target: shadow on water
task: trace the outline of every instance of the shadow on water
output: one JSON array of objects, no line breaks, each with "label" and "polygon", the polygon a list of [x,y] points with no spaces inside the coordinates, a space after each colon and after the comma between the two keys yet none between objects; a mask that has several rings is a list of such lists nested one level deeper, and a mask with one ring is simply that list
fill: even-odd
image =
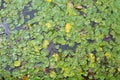
[{"label": "shadow on water", "polygon": [[[36,10],[29,11],[29,7],[31,7],[31,1],[30,3],[29,1],[28,6],[25,6],[22,13],[24,17],[25,23],[34,18],[34,13],[36,13],[38,11]],[[31,18],[27,18],[28,14],[30,17]]]},{"label": "shadow on water", "polygon": [[74,46],[73,47],[69,47],[69,45],[60,45],[60,47],[62,50],[62,51],[70,49],[72,49],[73,52],[75,52],[78,45],[78,43],[74,43]]},{"label": "shadow on water", "polygon": [[62,52],[66,50],[67,50],[71,49],[75,54],[76,50],[76,49],[79,44],[78,43],[74,43],[74,45],[75,46],[71,47],[68,45],[55,44],[52,42],[50,42],[47,49],[49,51],[49,55],[46,57],[49,57],[55,53],[59,53],[58,49],[55,48],[56,45],[59,45],[61,50],[62,50]]},{"label": "shadow on water", "polygon": [[1,0],[1,3],[0,10],[4,8],[4,2],[5,4],[4,0]]},{"label": "shadow on water", "polygon": [[[29,2],[28,3],[26,6],[25,5],[23,10],[22,13],[24,17],[24,23],[20,25],[21,26],[14,28],[19,31],[19,30],[23,29],[23,25],[25,24],[30,20],[34,18],[34,13],[37,13],[39,11],[35,10],[29,11],[29,7],[31,7],[31,1]],[[21,15],[19,11],[18,10],[18,15],[19,17],[18,22],[21,18],[20,15]],[[26,17],[29,16],[30,16],[30,18]]]},{"label": "shadow on water", "polygon": [[58,53],[57,49],[55,48],[55,44],[52,42],[50,42],[47,49],[49,51],[49,55],[46,57],[49,57],[55,53]]}]

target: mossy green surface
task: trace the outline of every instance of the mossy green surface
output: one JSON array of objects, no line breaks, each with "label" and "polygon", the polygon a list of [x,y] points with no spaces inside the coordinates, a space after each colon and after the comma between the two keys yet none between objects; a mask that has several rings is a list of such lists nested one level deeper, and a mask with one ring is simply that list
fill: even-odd
[{"label": "mossy green surface", "polygon": [[[120,20],[120,0],[4,0],[0,0],[0,19],[6,18],[6,24],[8,24],[10,29],[10,38],[8,39],[6,34],[3,34],[4,30],[1,26],[0,28],[0,79],[4,80],[29,80],[27,79],[34,80],[119,80],[120,78]],[[0,20],[0,24],[3,24],[2,20]]]}]

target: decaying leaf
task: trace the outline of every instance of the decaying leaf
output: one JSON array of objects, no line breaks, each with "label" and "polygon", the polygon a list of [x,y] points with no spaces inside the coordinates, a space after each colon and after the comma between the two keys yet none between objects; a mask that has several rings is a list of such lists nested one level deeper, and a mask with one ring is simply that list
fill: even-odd
[{"label": "decaying leaf", "polygon": [[29,75],[27,74],[23,76],[22,80],[29,80]]},{"label": "decaying leaf", "polygon": [[78,4],[75,6],[76,9],[81,10],[83,8],[82,5]]}]

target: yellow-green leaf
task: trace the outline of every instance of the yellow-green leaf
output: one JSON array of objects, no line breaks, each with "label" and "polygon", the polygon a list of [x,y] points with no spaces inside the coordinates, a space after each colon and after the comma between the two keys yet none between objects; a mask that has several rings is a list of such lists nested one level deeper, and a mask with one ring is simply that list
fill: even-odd
[{"label": "yellow-green leaf", "polygon": [[69,23],[68,22],[65,26],[65,32],[69,33],[72,27],[73,26]]},{"label": "yellow-green leaf", "polygon": [[57,77],[56,76],[56,73],[53,71],[50,72],[50,77],[53,78]]},{"label": "yellow-green leaf", "polygon": [[48,44],[49,46],[49,41],[48,40],[44,40],[43,43],[43,48],[47,48]]},{"label": "yellow-green leaf", "polygon": [[21,61],[19,59],[18,61],[14,61],[14,66],[17,67],[21,65]]},{"label": "yellow-green leaf", "polygon": [[51,26],[51,24],[50,23],[46,23],[46,25],[49,29]]},{"label": "yellow-green leaf", "polygon": [[9,0],[3,0],[6,2],[4,3],[9,3],[11,1]]},{"label": "yellow-green leaf", "polygon": [[58,54],[53,54],[53,56],[55,59],[55,61],[58,61],[59,57]]},{"label": "yellow-green leaf", "polygon": [[69,15],[69,16],[76,15],[76,14],[74,10],[74,6],[72,2],[73,1],[69,1],[67,4],[67,11]]},{"label": "yellow-green leaf", "polygon": [[120,72],[120,66],[118,69],[118,72]]},{"label": "yellow-green leaf", "polygon": [[42,48],[39,46],[34,46],[34,51],[37,53],[39,53],[39,50]]},{"label": "yellow-green leaf", "polygon": [[48,0],[46,1],[51,3],[52,1],[53,0]]},{"label": "yellow-green leaf", "polygon": [[111,57],[111,53],[105,53],[105,55],[108,59],[109,58]]}]

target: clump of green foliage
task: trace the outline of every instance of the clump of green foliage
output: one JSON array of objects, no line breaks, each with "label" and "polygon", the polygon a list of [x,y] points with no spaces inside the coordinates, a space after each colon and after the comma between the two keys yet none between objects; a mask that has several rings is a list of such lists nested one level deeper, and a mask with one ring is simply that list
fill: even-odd
[{"label": "clump of green foliage", "polygon": [[[0,78],[7,80],[47,80],[116,80],[120,79],[120,47],[119,49],[120,43],[120,31],[119,33],[120,27],[120,0],[4,0],[0,2],[1,5],[0,10],[0,19],[6,18],[6,24],[8,24],[10,29],[10,38],[8,39],[6,34],[1,33],[4,32],[4,28],[0,27]],[[0,24],[3,24],[2,20],[0,20]]]}]

